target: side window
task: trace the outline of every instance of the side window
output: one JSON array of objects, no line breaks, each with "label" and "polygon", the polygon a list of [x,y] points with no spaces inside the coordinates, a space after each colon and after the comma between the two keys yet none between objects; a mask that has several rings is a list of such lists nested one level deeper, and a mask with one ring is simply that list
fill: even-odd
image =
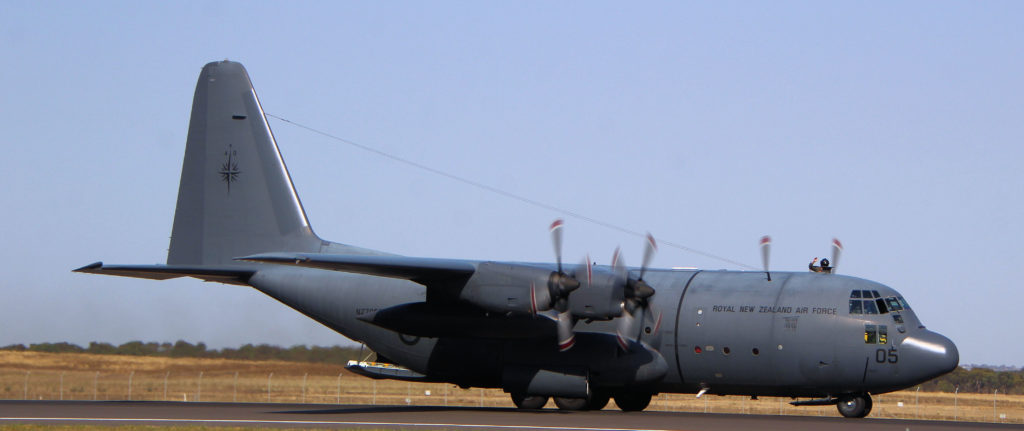
[{"label": "side window", "polygon": [[886,298],[888,307],[891,311],[901,311],[903,308],[901,304],[899,302],[895,297],[888,297],[887,300]]},{"label": "side window", "polygon": [[858,299],[856,300],[849,300],[849,314],[863,314],[862,301]]},{"label": "side window", "polygon": [[877,344],[877,329],[876,325],[865,325],[865,331],[864,338],[865,344]]},{"label": "side window", "polygon": [[904,309],[908,310],[912,309],[911,308],[905,299],[901,296],[896,298],[898,299],[898,300]]}]

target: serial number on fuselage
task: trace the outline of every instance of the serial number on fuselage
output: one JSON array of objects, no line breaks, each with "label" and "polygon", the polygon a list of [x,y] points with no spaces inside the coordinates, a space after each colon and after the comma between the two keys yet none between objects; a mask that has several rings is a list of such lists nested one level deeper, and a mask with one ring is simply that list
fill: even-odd
[{"label": "serial number on fuselage", "polygon": [[354,313],[358,316],[377,312],[379,310],[376,308],[356,308]]},{"label": "serial number on fuselage", "polygon": [[714,305],[711,312],[722,313],[730,313],[734,312],[745,313],[767,313],[790,314],[837,315],[837,308],[835,307],[782,306],[766,305],[759,306],[747,305]]}]

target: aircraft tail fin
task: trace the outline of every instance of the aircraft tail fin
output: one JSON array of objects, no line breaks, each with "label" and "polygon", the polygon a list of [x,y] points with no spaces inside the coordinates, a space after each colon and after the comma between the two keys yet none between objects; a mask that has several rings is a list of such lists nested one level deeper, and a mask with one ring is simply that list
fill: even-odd
[{"label": "aircraft tail fin", "polygon": [[271,251],[317,252],[328,245],[313,233],[246,70],[240,63],[223,61],[206,64],[202,70],[195,91],[167,263],[171,265],[239,265],[233,258]]}]

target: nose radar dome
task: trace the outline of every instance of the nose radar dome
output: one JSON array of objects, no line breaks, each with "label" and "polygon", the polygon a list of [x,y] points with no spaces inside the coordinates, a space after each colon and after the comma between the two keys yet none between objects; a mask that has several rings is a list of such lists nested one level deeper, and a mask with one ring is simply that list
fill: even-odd
[{"label": "nose radar dome", "polygon": [[927,380],[954,370],[959,365],[959,355],[958,350],[953,342],[943,335],[929,331],[922,331],[904,339],[901,344],[901,355],[908,365],[912,366],[915,371],[915,377]]}]

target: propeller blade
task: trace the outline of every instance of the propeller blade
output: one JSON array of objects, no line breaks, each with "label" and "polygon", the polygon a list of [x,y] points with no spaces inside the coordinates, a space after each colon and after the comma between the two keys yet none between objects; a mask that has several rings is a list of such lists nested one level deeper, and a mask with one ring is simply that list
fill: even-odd
[{"label": "propeller blade", "polygon": [[549,229],[552,239],[553,246],[554,248],[558,272],[562,274],[562,261],[561,257],[562,243],[562,228],[564,225],[563,219],[556,219],[551,225]]},{"label": "propeller blade", "polygon": [[640,274],[639,279],[642,280],[645,273],[654,255],[657,250],[657,245],[653,236],[649,232],[646,237],[646,242],[643,257],[642,265]]},{"label": "propeller blade", "polygon": [[832,243],[832,257],[831,266],[834,268],[838,266],[840,256],[843,250],[843,247],[841,243],[837,238],[833,238]]},{"label": "propeller blade", "polygon": [[771,240],[770,236],[766,235],[761,238],[760,243],[763,267],[769,281],[771,281],[769,268],[770,256]]},{"label": "propeller blade", "polygon": [[654,319],[652,326],[651,324],[652,329],[649,335],[653,337],[656,335],[662,323],[662,313],[658,310],[652,306],[648,308],[648,311]]},{"label": "propeller blade", "polygon": [[620,248],[616,247],[615,252],[614,250],[612,261],[612,265],[613,271],[616,277],[616,282],[621,285],[627,283],[628,271],[623,258],[620,252]]},{"label": "propeller blade", "polygon": [[618,326],[616,332],[616,336],[619,347],[624,351],[628,351],[630,344],[635,341],[638,331],[636,324],[636,320],[633,314],[639,307],[634,300],[628,298],[622,314],[618,319]]},{"label": "propeller blade", "polygon": [[572,348],[575,343],[575,335],[573,331],[573,323],[571,311],[566,310],[558,314],[557,325],[558,347],[559,351],[564,352]]},{"label": "propeller blade", "polygon": [[574,272],[574,276],[578,283],[585,288],[589,288],[591,286],[593,278],[593,269],[589,255],[589,253],[579,265]]}]

